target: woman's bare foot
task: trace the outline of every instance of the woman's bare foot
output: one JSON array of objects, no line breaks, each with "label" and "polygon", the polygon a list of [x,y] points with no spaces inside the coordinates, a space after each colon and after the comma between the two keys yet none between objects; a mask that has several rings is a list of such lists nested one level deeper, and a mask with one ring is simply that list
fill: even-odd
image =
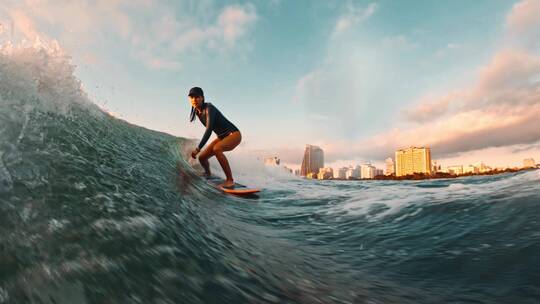
[{"label": "woman's bare foot", "polygon": [[220,184],[220,187],[225,188],[233,189],[234,187],[234,181],[232,180],[226,180],[224,183]]}]

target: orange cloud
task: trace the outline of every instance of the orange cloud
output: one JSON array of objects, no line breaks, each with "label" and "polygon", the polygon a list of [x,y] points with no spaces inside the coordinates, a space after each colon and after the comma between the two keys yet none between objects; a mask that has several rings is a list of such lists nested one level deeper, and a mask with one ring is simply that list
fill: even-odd
[{"label": "orange cloud", "polygon": [[537,51],[540,46],[540,17],[540,0],[524,0],[514,5],[511,11],[507,16],[506,21],[506,35],[505,40],[513,45],[532,49],[536,47]]},{"label": "orange cloud", "polygon": [[540,140],[540,57],[525,52],[506,50],[496,54],[488,65],[481,69],[475,85],[471,87],[452,91],[439,97],[423,100],[412,110],[407,113],[407,118],[416,123],[415,127],[387,132],[367,140],[357,147],[357,152],[372,155],[379,153],[389,153],[398,148],[411,145],[424,145],[431,146],[435,153],[446,154],[462,152],[485,148],[534,143]]},{"label": "orange cloud", "polygon": [[515,50],[504,50],[494,55],[490,63],[481,69],[475,85],[465,88],[454,90],[442,96],[423,98],[413,109],[405,111],[406,117],[411,121],[421,123],[473,109],[496,107],[514,107],[520,105],[533,105],[538,103],[538,94],[540,70],[540,57],[527,52]]},{"label": "orange cloud", "polygon": [[540,27],[540,18],[537,17],[540,15],[540,1],[536,0],[526,0],[518,3],[514,5],[511,11],[508,15],[506,19],[506,25],[509,31],[513,32],[513,34],[520,33],[524,33],[528,32],[536,27]]},{"label": "orange cloud", "polygon": [[[475,81],[469,85],[438,95],[426,95],[411,109],[404,110],[407,121],[415,124],[407,124],[402,128],[395,128],[354,144],[342,142],[335,142],[328,145],[329,159],[346,159],[356,155],[368,158],[382,158],[393,153],[398,148],[409,146],[432,146],[435,155],[441,156],[493,147],[504,147],[518,144],[531,145],[540,141],[540,56],[534,51],[522,45],[509,44],[503,47],[493,55],[491,61],[480,68]],[[540,0],[525,0],[513,7],[507,18],[507,32],[519,31],[519,35],[526,36],[537,33],[540,17]]]},{"label": "orange cloud", "polygon": [[[534,77],[540,76],[540,57],[524,51],[514,50],[505,50],[496,54],[488,65],[482,69],[477,86],[474,90],[471,100],[478,100],[489,95],[493,95],[510,90],[512,91],[533,85]],[[497,99],[488,99],[488,101],[501,102],[521,102],[521,98],[510,101],[507,97],[503,100]]]}]

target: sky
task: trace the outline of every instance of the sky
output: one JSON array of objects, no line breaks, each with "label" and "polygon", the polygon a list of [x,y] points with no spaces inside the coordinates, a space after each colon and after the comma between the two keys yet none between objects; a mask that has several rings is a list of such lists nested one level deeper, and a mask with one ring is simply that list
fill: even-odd
[{"label": "sky", "polygon": [[278,155],[285,164],[294,168],[300,165],[306,143],[317,145],[324,149],[326,164],[338,166],[369,161],[379,165],[397,149],[412,146],[430,146],[433,158],[443,165],[467,164],[483,161],[494,166],[518,166],[526,157],[540,158],[540,0],[416,1],[349,1],[269,0],[235,1],[79,0],[4,0],[0,6],[0,42],[27,40],[57,41],[77,66],[76,74],[95,103],[131,123],[182,137],[200,139],[205,130],[201,124],[188,122],[190,106],[186,96],[190,87],[201,86],[207,99],[241,130],[244,139],[238,151],[264,156]]}]

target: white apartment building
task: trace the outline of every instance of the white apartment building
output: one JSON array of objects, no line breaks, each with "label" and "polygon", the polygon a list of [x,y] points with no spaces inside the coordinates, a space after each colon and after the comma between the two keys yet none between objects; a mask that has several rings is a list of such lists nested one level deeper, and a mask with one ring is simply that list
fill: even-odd
[{"label": "white apartment building", "polygon": [[477,167],[472,165],[468,165],[463,167],[463,174],[467,174],[471,173],[472,174],[476,174],[480,172],[480,169]]},{"label": "white apartment building", "polygon": [[334,177],[340,179],[344,179],[348,178],[346,176],[348,168],[346,167],[342,167],[335,171]]},{"label": "white apartment building", "polygon": [[386,170],[385,175],[391,175],[395,174],[395,165],[393,159],[390,157],[385,160]]},{"label": "white apartment building", "polygon": [[347,170],[346,173],[346,179],[360,178],[360,166],[357,166],[353,168],[351,165]]},{"label": "white apartment building", "polygon": [[430,148],[426,147],[409,147],[409,148],[397,150],[395,153],[396,165],[395,164],[396,172],[396,176],[402,176],[417,173],[431,174],[431,152]]},{"label": "white apartment building", "polygon": [[446,171],[448,172],[446,173],[457,175],[462,175],[463,173],[463,166],[461,165],[457,165],[453,166],[448,166]]},{"label": "white apartment building", "polygon": [[363,164],[365,165],[361,165],[361,176],[359,176],[363,179],[371,179],[375,177],[375,170],[376,168],[370,164]]}]

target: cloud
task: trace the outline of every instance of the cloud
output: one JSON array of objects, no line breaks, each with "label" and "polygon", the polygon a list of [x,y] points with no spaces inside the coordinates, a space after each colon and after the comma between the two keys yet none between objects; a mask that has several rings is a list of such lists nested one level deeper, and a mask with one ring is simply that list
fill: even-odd
[{"label": "cloud", "polygon": [[336,37],[346,32],[358,24],[370,18],[375,12],[377,8],[377,4],[375,3],[370,4],[365,8],[355,5],[351,3],[347,7],[345,13],[338,18],[334,26],[332,36]]},{"label": "cloud", "polygon": [[540,1],[536,0],[524,0],[514,5],[511,11],[507,16],[506,21],[506,26],[509,31],[516,33],[526,33],[535,28],[536,27],[540,26],[540,20],[538,17],[540,10]]},{"label": "cloud", "polygon": [[[135,50],[135,57],[140,59],[149,67],[175,68],[180,67],[179,57],[183,57],[193,53],[209,52],[222,52],[235,49],[239,43],[246,35],[257,18],[256,9],[251,5],[231,5],[223,8],[217,15],[217,20],[214,24],[206,25],[199,25],[195,17],[187,17],[182,20],[174,15],[168,10],[164,10],[161,15],[148,31],[141,31],[134,35],[132,40]],[[155,64],[157,58],[161,62],[173,63],[168,66]]]},{"label": "cloud", "polygon": [[[508,43],[500,47],[486,64],[476,69],[476,77],[468,84],[440,93],[426,93],[413,105],[407,104],[401,111],[405,114],[390,129],[365,139],[355,141],[347,140],[332,140],[320,143],[325,150],[328,160],[351,159],[360,157],[367,159],[382,159],[393,154],[396,149],[411,146],[431,146],[436,157],[441,157],[488,148],[532,144],[540,140],[540,56],[533,49],[513,43]],[[302,78],[297,84],[297,88],[304,98],[307,106],[322,109],[321,113],[334,114],[331,110],[326,109],[316,102],[325,96],[324,90],[340,79],[335,73],[344,73],[348,78],[363,79],[350,72],[355,69],[355,60],[343,60],[348,63],[347,69],[338,70],[330,59],[324,66]],[[506,20],[507,26],[503,36],[513,31],[524,37],[536,37],[538,18],[531,17],[529,12],[538,10],[538,1],[522,1],[510,11]],[[347,108],[351,113],[342,113],[343,117],[355,117],[353,113],[359,109],[357,103],[357,108]],[[347,87],[349,92],[355,92],[359,81],[352,81],[356,86]],[[339,99],[335,97],[332,101],[338,100],[338,107],[348,105],[339,103]],[[360,100],[361,94],[356,96],[356,100]],[[447,48],[454,48],[453,44]]]},{"label": "cloud", "polygon": [[[484,128],[475,143],[466,140],[469,135],[464,135],[462,145],[452,144],[464,151],[476,146],[484,147],[504,145],[499,139],[504,139],[509,145],[513,143],[525,143],[537,140],[537,134],[534,129],[536,125],[533,119],[529,119],[531,113],[537,113],[540,102],[540,57],[537,53],[531,41],[540,41],[540,19],[536,16],[540,15],[540,0],[525,0],[514,5],[506,18],[504,37],[507,42],[492,57],[491,61],[479,70],[477,80],[473,85],[452,91],[434,98],[424,98],[412,109],[405,112],[408,120],[423,124],[430,121],[439,120],[449,120],[465,113],[476,111],[477,119],[489,117],[491,113],[497,113],[502,120],[494,119],[491,125]],[[500,128],[500,124],[504,117],[515,117],[515,123],[504,130]],[[462,128],[466,129],[469,125],[463,124]],[[515,131],[519,133],[509,136]]]},{"label": "cloud", "polygon": [[[403,130],[383,133],[366,141],[356,152],[369,155],[380,153],[389,153],[395,149],[412,145],[422,145],[431,146],[436,154],[441,155],[463,152],[492,147],[500,147],[518,144],[529,144],[540,140],[540,129],[539,125],[540,109],[540,83],[529,83],[530,67],[523,66],[528,72],[515,70],[511,74],[525,76],[518,79],[510,79],[506,82],[500,82],[506,75],[499,75],[496,71],[505,74],[505,70],[497,70],[498,59],[494,59],[491,66],[486,67],[477,87],[471,90],[447,95],[441,98],[435,103],[421,104],[409,118],[419,119],[417,126]],[[535,66],[539,58],[533,58],[530,66]],[[536,66],[535,75],[540,75],[540,66]],[[451,102],[457,103],[452,107]]]},{"label": "cloud", "polygon": [[257,17],[254,7],[250,5],[242,6],[235,5],[224,8],[218,16],[216,24],[207,26],[195,26],[180,22],[173,16],[169,14],[162,18],[147,35],[143,35],[142,39],[138,37],[139,44],[145,44],[154,37],[153,45],[163,45],[177,52],[181,52],[187,50],[193,50],[199,48],[207,48],[216,50],[225,48],[230,49],[234,48],[239,39],[243,37]]},{"label": "cloud", "polygon": [[[52,27],[60,31],[62,38],[76,37],[80,43],[94,42],[96,38],[99,38],[111,33],[117,34],[125,38],[132,32],[131,21],[129,17],[126,13],[126,9],[133,7],[138,7],[143,1],[58,1],[46,0],[42,1],[26,0],[6,7],[11,13],[14,20],[21,17],[32,21],[33,24],[38,25],[34,28],[42,30],[38,33],[42,37],[43,27]],[[22,32],[29,39],[33,39],[34,33]]]},{"label": "cloud", "polygon": [[234,5],[218,7],[206,1],[176,3],[177,7],[172,7],[164,3],[150,0],[80,1],[59,1],[47,0],[41,1],[28,0],[16,3],[5,8],[16,23],[18,31],[30,40],[46,36],[43,32],[52,28],[57,34],[54,38],[58,39],[62,44],[77,48],[115,41],[117,45],[124,45],[129,49],[132,57],[151,69],[176,69],[182,66],[181,61],[189,54],[198,54],[208,52],[222,52],[235,49],[246,36],[257,18],[256,9],[251,5]]},{"label": "cloud", "polygon": [[236,40],[243,36],[247,30],[247,26],[251,24],[256,18],[256,14],[253,6],[248,6],[244,7],[238,6],[231,6],[226,8],[225,8],[218,18],[218,25],[222,30],[223,40],[228,44],[234,44]]},{"label": "cloud", "polygon": [[431,120],[438,118],[448,112],[449,107],[452,101],[456,102],[462,97],[462,92],[458,91],[453,92],[449,92],[446,96],[439,96],[435,97],[431,96],[427,96],[422,98],[418,105],[417,105],[412,109],[405,109],[404,112],[405,115],[409,120],[417,122],[423,122]]},{"label": "cloud", "polygon": [[438,163],[444,166],[461,164],[463,165],[470,164],[477,165],[481,162],[493,167],[522,166],[523,162],[523,159],[532,157],[537,160],[540,155],[540,147],[537,145],[512,145],[514,146],[497,147],[487,148],[454,155],[444,159],[437,159]]},{"label": "cloud", "polygon": [[506,18],[506,40],[510,41],[515,44],[530,48],[540,48],[540,17],[540,0],[524,0],[514,5],[512,9]]},{"label": "cloud", "polygon": [[410,146],[430,146],[435,154],[439,156],[491,147],[500,147],[510,145],[531,143],[540,140],[540,129],[537,125],[537,121],[540,116],[540,104],[533,107],[521,107],[516,109],[478,110],[465,111],[451,116],[447,118],[426,123],[413,128],[404,129],[398,129],[378,135],[360,143],[356,152],[367,156],[387,155],[399,148]]},{"label": "cloud", "polygon": [[[540,142],[539,142],[535,144],[523,145],[519,145],[515,147],[513,147],[512,152],[513,153],[518,153],[535,150],[540,151]],[[539,157],[540,156],[540,152],[538,152]]]},{"label": "cloud", "polygon": [[412,145],[422,145],[431,146],[436,154],[445,155],[493,147],[500,147],[518,144],[529,144],[540,140],[540,129],[539,125],[540,109],[540,57],[522,51],[504,50],[495,54],[490,62],[479,71],[475,85],[467,88],[458,89],[434,98],[423,99],[413,110],[405,112],[407,119],[416,125],[402,129],[398,129],[380,134],[361,143],[356,148],[355,153],[372,156],[378,154],[387,155],[395,149]]},{"label": "cloud", "polygon": [[[528,146],[540,141],[540,128],[538,128],[538,117],[540,117],[540,105],[533,108],[519,108],[512,113],[493,111],[475,110],[457,114],[444,120],[433,121],[413,128],[394,128],[366,139],[354,141],[348,140],[323,140],[312,143],[322,147],[325,152],[325,161],[331,161],[351,159],[381,160],[394,154],[395,150],[410,146],[431,146],[433,157],[438,158],[444,158],[457,155],[461,153],[496,147],[504,147],[516,145]],[[294,163],[295,158],[301,157],[298,148],[295,155],[286,150],[279,153],[286,153],[282,158]]]},{"label": "cloud", "polygon": [[422,123],[431,120],[439,119],[444,116],[453,114],[472,109],[500,107],[532,106],[539,103],[540,67],[540,57],[523,51],[513,50],[503,50],[495,54],[490,63],[481,68],[475,85],[465,88],[453,90],[444,95],[435,97],[425,97],[413,108],[405,111],[406,117],[411,121]]},{"label": "cloud", "polygon": [[[534,54],[525,51],[513,50],[504,50],[497,53],[489,64],[481,70],[481,74],[478,84],[473,93],[472,97],[478,100],[487,95],[495,95],[497,97],[503,93],[520,89],[525,89],[531,86],[535,86],[534,77],[539,76],[540,66],[540,57]],[[513,103],[527,101],[516,98],[515,100],[496,98],[486,98],[485,101],[498,103],[511,102]]]}]

